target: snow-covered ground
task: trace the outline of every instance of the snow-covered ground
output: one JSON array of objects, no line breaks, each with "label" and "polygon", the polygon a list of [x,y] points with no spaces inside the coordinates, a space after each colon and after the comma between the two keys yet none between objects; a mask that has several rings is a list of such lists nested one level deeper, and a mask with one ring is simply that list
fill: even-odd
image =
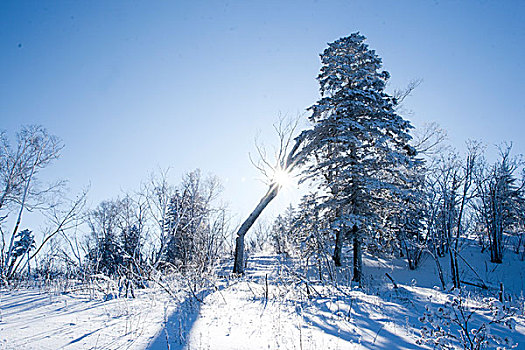
[{"label": "snow-covered ground", "polygon": [[[339,349],[353,349],[374,348],[378,349],[415,348],[410,338],[411,330],[383,314],[391,308],[398,308],[397,304],[386,305],[376,296],[368,296],[361,292],[350,292],[354,300],[360,300],[351,307],[347,302],[348,296],[336,293],[328,293],[328,288],[309,286],[311,293],[320,293],[308,299],[306,292],[306,284],[296,280],[280,268],[281,264],[276,256],[259,255],[251,259],[246,277],[221,291],[210,295],[205,299],[198,318],[191,331],[187,349]],[[268,288],[266,288],[266,276],[268,276]]]},{"label": "snow-covered ground", "polygon": [[[489,324],[493,316],[486,300],[497,295],[500,281],[504,283],[505,292],[513,311],[514,329],[510,330],[503,324],[490,324],[490,333],[502,338],[510,337],[517,348],[525,348],[525,336],[523,298],[525,263],[509,252],[502,265],[490,264],[487,258],[477,247],[466,248],[461,253],[470,267],[464,262],[462,279],[476,283],[482,280],[493,289],[485,290],[475,287],[467,287],[461,296],[443,291],[437,278],[435,261],[428,257],[417,271],[409,271],[402,259],[394,260],[365,258],[365,288],[358,288],[345,281],[346,270],[342,270],[339,284],[306,281],[301,274],[292,271],[289,260],[270,254],[259,254],[249,258],[246,276],[236,279],[224,277],[210,283],[208,289],[196,296],[203,301],[199,302],[189,294],[173,289],[171,295],[157,286],[136,291],[136,298],[111,298],[105,301],[84,290],[71,291],[67,294],[37,289],[24,289],[0,292],[0,349],[224,349],[409,349],[432,348],[431,344],[419,344],[420,331],[427,321],[420,318],[429,310],[436,310],[447,302],[460,297],[474,314],[470,321],[470,328],[476,328],[483,322]],[[460,334],[456,326],[448,327],[450,334],[457,337],[456,346],[460,347]],[[440,261],[447,280],[448,266],[445,258]],[[384,273],[389,273],[399,286],[396,290]]]},{"label": "snow-covered ground", "polygon": [[[433,344],[417,342],[421,339],[420,330],[425,324],[420,318],[430,310],[437,310],[448,302],[461,299],[465,306],[465,311],[474,312],[470,320],[470,330],[486,323],[491,333],[502,338],[509,337],[517,348],[525,348],[525,334],[523,308],[523,295],[525,263],[509,252],[503,264],[490,264],[487,254],[479,253],[479,247],[464,247],[461,254],[466,261],[462,264],[462,279],[476,283],[481,280],[493,289],[485,290],[475,287],[465,286],[462,296],[442,290],[436,271],[436,265],[433,259],[429,258],[422,262],[422,266],[415,271],[408,270],[403,259],[380,259],[368,257],[365,261],[366,286],[362,289],[343,282],[336,286],[332,284],[311,283],[306,287],[307,283],[287,268],[287,262],[273,255],[256,255],[249,259],[246,277],[233,282],[205,298],[198,317],[191,330],[185,349],[409,349],[432,348]],[[490,297],[497,296],[500,281],[504,283],[507,297],[513,300],[512,305],[520,306],[513,318],[516,329],[510,330],[503,324],[489,324],[493,319],[492,311],[486,301]],[[453,325],[447,328],[452,337],[458,337],[455,346],[460,347],[461,335],[458,328]],[[449,280],[448,257],[440,259],[445,279]],[[389,273],[399,286],[396,290],[384,272]],[[343,270],[341,275],[350,273]]]},{"label": "snow-covered ground", "polygon": [[116,298],[105,300],[94,295],[93,291],[79,290],[67,293],[34,288],[27,288],[8,292],[4,291],[0,292],[0,349],[145,349],[162,329],[166,316],[172,314],[177,304],[168,294],[158,288],[151,288],[143,290],[135,290],[136,298]]}]

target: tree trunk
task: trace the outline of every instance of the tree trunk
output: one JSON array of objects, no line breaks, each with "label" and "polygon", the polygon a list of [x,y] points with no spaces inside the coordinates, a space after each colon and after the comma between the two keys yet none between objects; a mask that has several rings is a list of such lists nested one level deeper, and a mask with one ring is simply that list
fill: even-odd
[{"label": "tree trunk", "polygon": [[235,258],[233,270],[233,273],[238,274],[243,274],[244,272],[244,239],[245,233],[241,235],[240,236],[238,232],[238,236],[236,238],[235,254]]},{"label": "tree trunk", "polygon": [[235,258],[233,270],[233,273],[238,274],[244,274],[244,238],[249,229],[250,229],[256,220],[267,206],[276,196],[279,190],[278,184],[272,183],[267,192],[256,207],[240,227],[237,233],[235,253]]},{"label": "tree trunk", "polygon": [[457,268],[457,263],[455,253],[451,248],[449,254],[450,260],[451,276],[454,288],[460,288],[458,281],[459,279],[459,273],[456,268]]},{"label": "tree trunk", "polygon": [[[442,268],[440,263],[439,260],[437,252],[433,252],[435,253],[431,253],[431,254],[434,259],[435,260],[438,272],[438,276],[442,285],[443,290],[446,290],[446,283],[444,277]],[[433,249],[437,250],[436,248]]]},{"label": "tree trunk", "polygon": [[502,263],[502,235],[503,237],[501,227],[498,226],[500,225],[496,225],[495,229],[493,242],[491,249],[493,253],[491,254],[492,256],[491,262],[496,263]]},{"label": "tree trunk", "polygon": [[343,232],[342,228],[341,228],[336,231],[336,236],[333,259],[335,266],[338,267],[342,266],[342,254],[343,236]]},{"label": "tree trunk", "polygon": [[[344,229],[344,225],[343,225],[337,229],[336,233],[336,237],[333,257],[334,263],[336,267],[338,267],[342,266],[342,249],[345,230]],[[341,210],[339,206],[336,209],[335,215],[337,219],[339,219],[341,215]],[[337,192],[333,191],[336,193],[337,196]]]},{"label": "tree trunk", "polygon": [[40,155],[39,155],[32,168],[29,176],[26,181],[27,181],[25,186],[20,205],[20,209],[18,213],[17,220],[14,227],[11,237],[8,251],[7,252],[7,256],[5,262],[5,267],[7,271],[5,272],[5,276],[9,279],[13,269],[15,261],[11,262],[14,245],[14,240],[18,231],[21,221],[23,212],[25,208],[26,202],[27,197],[32,178],[34,174],[36,165]]},{"label": "tree trunk", "polygon": [[353,276],[352,281],[359,283],[361,286],[362,268],[362,243],[356,226],[354,226],[353,231],[354,231],[353,244]]}]

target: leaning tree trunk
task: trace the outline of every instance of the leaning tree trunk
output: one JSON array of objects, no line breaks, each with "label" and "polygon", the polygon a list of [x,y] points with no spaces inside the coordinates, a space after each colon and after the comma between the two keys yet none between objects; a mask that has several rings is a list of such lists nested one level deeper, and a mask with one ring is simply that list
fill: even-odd
[{"label": "leaning tree trunk", "polygon": [[237,233],[235,255],[235,259],[234,264],[233,273],[240,274],[244,274],[244,238],[246,234],[251,227],[262,212],[267,206],[276,196],[279,190],[278,184],[272,183],[266,193],[257,206],[243,223],[240,227]]},{"label": "leaning tree trunk", "polygon": [[[262,212],[267,206],[276,196],[280,188],[279,184],[273,181],[270,185],[268,190],[257,206],[243,223],[240,227],[237,233],[235,252],[235,258],[233,270],[233,273],[238,274],[244,274],[244,238],[249,229],[250,229]],[[299,162],[304,155],[299,150],[300,147],[306,136],[305,132],[304,132],[295,139],[295,144],[288,154],[280,160],[280,169],[286,172],[290,172]],[[283,148],[283,153],[285,152]]]}]

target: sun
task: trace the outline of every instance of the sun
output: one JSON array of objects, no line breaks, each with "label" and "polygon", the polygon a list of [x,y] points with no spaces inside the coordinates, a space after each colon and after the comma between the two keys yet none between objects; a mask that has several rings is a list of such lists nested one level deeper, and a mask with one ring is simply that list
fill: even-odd
[{"label": "sun", "polygon": [[275,169],[273,177],[273,181],[276,183],[281,187],[288,187],[291,185],[292,181],[290,174],[286,171],[282,169]]}]

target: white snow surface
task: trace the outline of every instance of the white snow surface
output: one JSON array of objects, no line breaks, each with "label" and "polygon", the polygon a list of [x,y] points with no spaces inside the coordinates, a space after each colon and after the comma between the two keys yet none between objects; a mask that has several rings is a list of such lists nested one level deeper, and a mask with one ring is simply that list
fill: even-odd
[{"label": "white snow surface", "polygon": [[[306,282],[305,276],[290,269],[290,260],[273,254],[258,254],[249,258],[246,276],[234,279],[227,276],[228,266],[224,267],[223,277],[211,282],[209,289],[196,293],[199,302],[190,294],[180,291],[169,294],[159,286],[135,291],[136,298],[115,298],[108,300],[93,297],[92,293],[71,290],[66,294],[51,290],[32,288],[0,291],[0,349],[166,349],[175,350],[220,349],[411,349],[432,348],[432,345],[417,345],[422,324],[419,319],[425,311],[426,306],[435,307],[450,299],[453,294],[440,290],[433,259],[427,259],[417,271],[409,271],[402,259],[393,260],[368,257],[365,261],[365,288],[359,288],[343,281],[349,269],[340,270],[340,283]],[[487,264],[487,257],[474,248],[466,248],[462,253],[476,273],[463,264],[462,278],[476,283],[479,277],[495,289],[502,282],[515,303],[523,303],[523,293],[525,264],[509,252],[503,265]],[[490,331],[503,337],[510,336],[518,348],[525,348],[525,319],[522,306],[514,317],[517,326],[512,331],[500,325],[493,325]],[[473,324],[490,318],[482,297],[497,295],[497,289],[485,291],[475,287],[468,288],[477,312],[472,319]],[[385,275],[387,271],[400,287],[395,289]],[[447,261],[445,257],[441,263],[447,279]],[[308,275],[310,279],[316,278],[312,270]]]},{"label": "white snow surface", "polygon": [[71,292],[67,294],[34,288],[0,292],[0,349],[141,349],[146,348],[162,327],[165,314],[173,312],[174,306],[167,294],[156,289],[136,290],[136,299],[128,298],[116,298],[105,301],[82,291]]},{"label": "white snow surface", "polygon": [[[246,277],[221,291],[210,295],[205,299],[197,319],[191,331],[189,341],[185,349],[305,349],[367,349],[372,347],[377,349],[416,348],[406,328],[383,315],[386,307],[379,298],[355,291],[355,296],[367,304],[355,308],[352,314],[347,304],[336,296],[320,297],[310,300],[305,296],[305,284],[291,284],[285,272],[281,270],[282,262],[278,257],[270,255],[259,255],[251,258]],[[268,299],[266,299],[266,276],[268,276]],[[322,288],[310,286],[320,293],[325,294]],[[394,304],[387,306],[398,307]],[[297,289],[302,289],[300,294]]]}]

